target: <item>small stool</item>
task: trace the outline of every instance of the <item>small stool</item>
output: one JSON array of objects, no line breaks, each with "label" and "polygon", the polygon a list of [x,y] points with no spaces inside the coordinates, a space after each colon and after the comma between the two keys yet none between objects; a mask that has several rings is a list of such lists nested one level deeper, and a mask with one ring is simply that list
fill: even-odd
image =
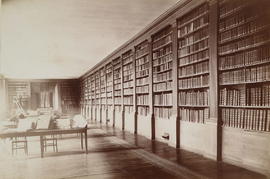
[{"label": "small stool", "polygon": [[43,146],[45,150],[43,151],[47,151],[47,147],[51,146],[53,147],[53,151],[56,152],[58,152],[57,142],[57,138],[56,135],[51,135],[48,137],[49,136],[45,136],[43,137],[44,145],[45,146]]},{"label": "small stool", "polygon": [[28,156],[28,149],[27,140],[26,136],[22,137],[16,137],[12,138],[12,155],[14,155],[14,151],[16,150],[16,154],[17,154],[17,150],[20,149],[24,149],[26,155],[27,154]]}]

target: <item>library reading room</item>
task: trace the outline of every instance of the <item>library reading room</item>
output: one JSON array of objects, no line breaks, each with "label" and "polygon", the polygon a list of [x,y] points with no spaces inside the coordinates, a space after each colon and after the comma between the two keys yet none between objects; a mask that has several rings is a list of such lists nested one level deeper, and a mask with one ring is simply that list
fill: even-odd
[{"label": "library reading room", "polygon": [[147,179],[201,178],[218,179],[270,179],[270,0],[138,0],[134,1],[116,0],[87,1],[83,0],[2,0],[1,9],[0,106],[0,179],[61,179],[65,178],[118,179],[122,178]]}]

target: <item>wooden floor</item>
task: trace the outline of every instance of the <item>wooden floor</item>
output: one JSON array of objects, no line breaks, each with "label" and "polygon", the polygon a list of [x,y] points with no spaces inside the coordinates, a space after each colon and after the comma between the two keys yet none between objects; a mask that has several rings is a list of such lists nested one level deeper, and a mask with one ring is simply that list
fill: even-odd
[{"label": "wooden floor", "polygon": [[98,123],[92,123],[91,125],[96,127],[96,129],[90,129],[88,139],[89,155],[85,154],[80,145],[80,137],[75,135],[64,136],[60,139],[58,144],[59,152],[54,152],[50,148],[45,154],[45,158],[40,158],[39,138],[28,138],[29,144],[29,156],[25,155],[23,151],[19,151],[17,155],[11,156],[10,140],[1,140],[0,157],[0,179],[11,178],[19,178],[32,179],[42,178],[46,179],[55,178],[117,178],[153,178],[157,179],[176,178],[241,178],[245,179],[258,178],[267,178],[262,175],[237,167],[223,163],[218,163],[214,161],[193,153],[176,149],[165,144],[156,141],[152,141],[142,136],[136,135],[109,127],[99,125]]}]

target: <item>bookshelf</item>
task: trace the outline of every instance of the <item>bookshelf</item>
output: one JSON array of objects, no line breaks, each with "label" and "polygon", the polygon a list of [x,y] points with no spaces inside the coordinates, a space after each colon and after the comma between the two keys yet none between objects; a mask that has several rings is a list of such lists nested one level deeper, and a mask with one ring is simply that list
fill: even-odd
[{"label": "bookshelf", "polygon": [[124,109],[125,113],[132,113],[133,111],[133,98],[134,90],[133,92],[134,82],[134,69],[133,54],[132,50],[129,50],[122,55],[122,62],[123,68],[122,66],[123,74],[123,80],[122,78],[123,84],[123,101]]},{"label": "bookshelf", "polygon": [[269,94],[270,76],[270,20],[269,11],[270,5],[265,1],[261,1],[259,7],[254,0],[246,1],[239,0],[235,1],[224,0],[219,2],[220,13],[219,18],[219,39],[218,43],[219,63],[218,69],[219,73],[219,104],[223,127],[239,128],[247,130],[258,131],[270,131],[270,106],[269,102],[270,98]]},{"label": "bookshelf", "polygon": [[149,105],[150,105],[149,96],[149,85],[150,81],[149,72],[150,63],[149,50],[149,42],[146,40],[135,47],[135,58],[136,86],[136,102],[138,115],[143,116],[147,116],[150,114],[150,110]]},{"label": "bookshelf", "polygon": [[100,71],[96,71],[98,72],[95,72],[95,118],[98,122],[100,119],[100,110],[101,112],[100,108],[101,110],[100,105]]},{"label": "bookshelf", "polygon": [[209,117],[209,46],[208,42],[209,34],[209,8],[206,2],[183,16],[177,21],[178,35],[178,84],[179,112],[182,120],[191,122],[204,123]]},{"label": "bookshelf", "polygon": [[152,65],[153,65],[152,69],[153,73],[153,90],[154,110],[154,115],[156,118],[169,119],[171,115],[172,109],[172,53],[172,31],[170,25],[157,33],[152,37],[152,56],[153,60]]},{"label": "bookshelf", "polygon": [[[64,113],[71,113],[76,112],[76,111],[78,104],[77,97],[78,99],[77,86],[77,82],[75,81],[65,81],[60,83],[61,98],[62,104],[62,109]],[[47,84],[51,90],[52,88],[53,90],[54,84]],[[89,87],[86,84],[87,88]],[[89,94],[85,94],[87,95]],[[85,96],[87,97],[89,96]]]},{"label": "bookshelf", "polygon": [[101,111],[107,110],[106,109],[106,102],[107,104],[106,99],[106,70],[103,66],[103,68],[101,68],[100,73],[100,103]]},{"label": "bookshelf", "polygon": [[106,90],[107,96],[106,94],[107,100],[107,108],[110,112],[112,110],[113,100],[113,68],[112,63],[110,63],[106,65]]},{"label": "bookshelf", "polygon": [[113,60],[113,84],[114,102],[114,108],[116,113],[119,112],[121,112],[122,98],[122,81],[121,83],[122,77],[121,79],[122,73],[122,65],[121,58],[115,58],[117,59]]},{"label": "bookshelf", "polygon": [[27,109],[30,102],[29,100],[30,100],[31,91],[30,87],[30,83],[26,82],[14,81],[9,81],[7,85],[8,94],[9,108],[11,110],[16,109],[14,102],[15,99],[20,99],[22,106],[25,109]]},{"label": "bookshelf", "polygon": [[90,91],[91,95],[91,111],[90,118],[92,119],[96,119],[95,116],[95,104],[96,106],[95,97],[95,79],[94,75],[89,76],[90,78],[91,87]]}]

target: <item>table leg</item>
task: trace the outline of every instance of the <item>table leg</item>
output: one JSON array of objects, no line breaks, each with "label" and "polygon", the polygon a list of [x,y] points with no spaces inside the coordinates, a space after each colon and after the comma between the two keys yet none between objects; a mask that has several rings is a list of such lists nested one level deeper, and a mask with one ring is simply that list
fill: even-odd
[{"label": "table leg", "polygon": [[40,136],[40,140],[41,154],[41,158],[45,157],[44,156],[44,147],[43,136]]},{"label": "table leg", "polygon": [[81,147],[83,150],[83,133],[79,133],[81,134]]},{"label": "table leg", "polygon": [[85,144],[86,154],[88,154],[88,149],[87,136],[87,128],[85,131]]}]

